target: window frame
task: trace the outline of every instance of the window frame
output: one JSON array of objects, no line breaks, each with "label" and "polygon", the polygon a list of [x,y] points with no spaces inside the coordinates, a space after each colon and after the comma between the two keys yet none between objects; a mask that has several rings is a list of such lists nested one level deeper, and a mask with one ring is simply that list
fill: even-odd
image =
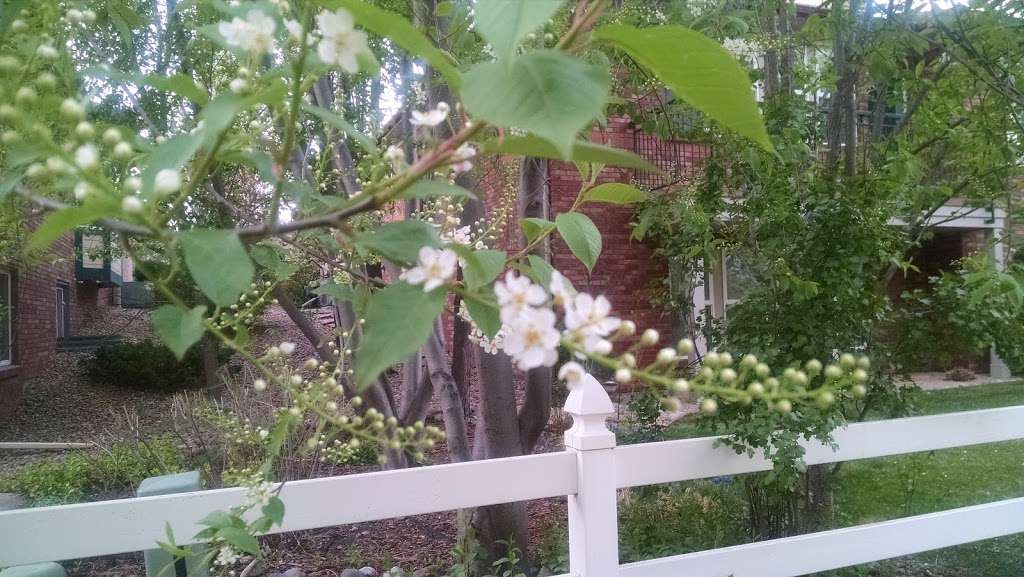
[{"label": "window frame", "polygon": [[6,304],[6,318],[0,318],[0,325],[6,325],[7,331],[7,351],[0,350],[0,368],[13,365],[14,357],[14,314],[15,310],[14,303],[15,298],[14,293],[14,274],[11,270],[0,268],[0,283],[6,286],[6,293],[8,301]]}]

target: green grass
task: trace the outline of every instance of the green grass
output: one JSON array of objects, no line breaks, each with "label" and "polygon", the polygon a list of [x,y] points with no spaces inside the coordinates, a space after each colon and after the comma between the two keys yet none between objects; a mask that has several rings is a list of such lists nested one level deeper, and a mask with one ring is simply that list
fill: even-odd
[{"label": "green grass", "polygon": [[[845,463],[835,479],[835,496],[837,524],[846,526],[926,513],[1016,497],[1024,496],[1024,440]],[[1014,535],[833,572],[833,576],[966,577],[1007,577],[1024,575],[1024,535]],[[967,388],[941,390],[921,393],[915,403],[920,414],[935,414],[1024,404],[1024,383],[1016,382]]]},{"label": "green grass", "polygon": [[[1015,441],[844,463],[834,481],[835,516],[836,526],[850,526],[1024,496],[1024,441]],[[821,574],[834,577],[1024,577],[1024,534],[989,540]],[[923,415],[937,414],[1018,405],[1024,405],[1024,381],[922,392],[915,397],[915,413]],[[690,420],[682,420],[665,431],[668,438],[688,438],[701,435]]]}]

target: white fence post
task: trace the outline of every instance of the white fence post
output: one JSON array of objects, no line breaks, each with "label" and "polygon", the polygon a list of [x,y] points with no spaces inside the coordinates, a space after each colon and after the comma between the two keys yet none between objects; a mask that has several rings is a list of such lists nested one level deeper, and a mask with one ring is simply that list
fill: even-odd
[{"label": "white fence post", "polygon": [[615,451],[616,440],[614,434],[606,428],[605,420],[614,413],[614,407],[607,393],[593,376],[586,374],[580,384],[575,385],[568,395],[564,408],[573,418],[572,427],[564,434],[566,449],[577,453],[578,493],[568,496],[568,525],[570,573],[577,577],[615,577],[618,572],[618,546]]}]

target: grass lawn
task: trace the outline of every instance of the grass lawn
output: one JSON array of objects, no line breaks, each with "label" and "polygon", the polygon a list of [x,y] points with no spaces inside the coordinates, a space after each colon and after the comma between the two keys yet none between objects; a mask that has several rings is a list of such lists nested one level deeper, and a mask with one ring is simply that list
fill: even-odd
[{"label": "grass lawn", "polygon": [[[845,463],[835,480],[836,515],[839,525],[853,525],[1024,496],[1024,440]],[[829,575],[855,576],[866,575],[912,577],[1001,577],[1024,576],[1024,535],[1015,535],[833,572]],[[923,415],[1024,404],[1024,383],[1016,382],[959,389],[941,390],[921,393],[917,405]]]}]

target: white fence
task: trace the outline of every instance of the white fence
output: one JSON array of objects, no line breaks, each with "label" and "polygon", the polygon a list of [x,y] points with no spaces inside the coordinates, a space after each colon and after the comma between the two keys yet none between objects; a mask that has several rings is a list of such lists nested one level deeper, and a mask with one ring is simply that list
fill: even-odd
[{"label": "white fence", "polygon": [[[614,409],[606,393],[594,379],[571,391],[565,407],[575,421],[565,436],[565,452],[290,482],[281,490],[286,509],[284,524],[276,533],[533,499],[568,496],[570,573],[580,577],[788,577],[900,556],[1024,531],[1024,497],[866,525],[620,565],[617,552],[616,490],[620,488],[767,470],[772,464],[762,459],[752,459],[715,446],[715,437],[616,447],[614,436],[604,425]],[[201,528],[194,523],[211,511],[243,503],[244,489],[224,489],[180,494],[11,511],[0,513],[0,566],[79,558],[149,549],[164,538],[164,523],[169,523],[183,544]],[[809,464],[845,461],[1024,438],[1024,410],[1024,406],[849,425],[835,434],[839,450],[808,442],[806,459]]]}]

